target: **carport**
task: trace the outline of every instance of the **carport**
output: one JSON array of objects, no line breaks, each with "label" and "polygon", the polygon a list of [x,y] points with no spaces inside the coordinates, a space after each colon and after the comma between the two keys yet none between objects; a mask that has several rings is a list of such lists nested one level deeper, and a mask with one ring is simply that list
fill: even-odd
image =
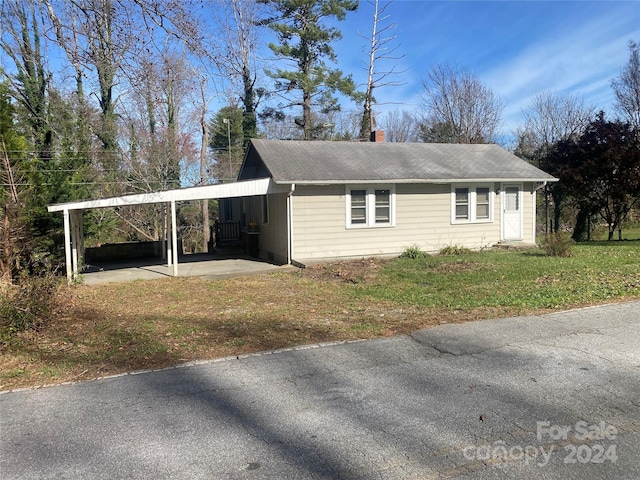
[{"label": "carport", "polygon": [[289,193],[289,187],[276,185],[269,177],[255,180],[242,181],[234,183],[210,185],[106,198],[50,205],[47,207],[49,212],[62,212],[64,220],[64,237],[66,274],[69,281],[76,279],[79,273],[81,260],[84,254],[83,214],[84,210],[96,208],[103,208],[163,203],[167,205],[167,225],[166,252],[167,264],[173,276],[179,276],[178,263],[178,247],[176,209],[176,203],[182,201],[191,201],[230,198],[259,196],[277,193]]}]

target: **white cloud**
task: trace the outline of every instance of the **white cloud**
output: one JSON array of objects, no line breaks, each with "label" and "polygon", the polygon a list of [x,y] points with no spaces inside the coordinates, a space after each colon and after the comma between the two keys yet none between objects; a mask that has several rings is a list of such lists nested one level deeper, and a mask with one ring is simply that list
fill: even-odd
[{"label": "white cloud", "polygon": [[639,37],[639,26],[640,10],[636,18],[626,16],[616,9],[611,9],[608,14],[589,19],[582,25],[572,30],[566,30],[555,36],[541,39],[482,75],[483,80],[500,95],[509,104],[505,110],[505,128],[512,129],[519,123],[521,110],[529,103],[534,95],[542,91],[551,91],[582,96],[589,103],[593,103],[596,108],[609,109],[613,97],[609,87],[610,79],[616,76],[628,58],[627,41]]}]

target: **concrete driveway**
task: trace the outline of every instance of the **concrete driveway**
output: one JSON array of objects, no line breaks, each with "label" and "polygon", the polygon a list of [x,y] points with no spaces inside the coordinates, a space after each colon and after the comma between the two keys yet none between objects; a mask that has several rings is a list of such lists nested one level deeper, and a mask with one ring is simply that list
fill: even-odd
[{"label": "concrete driveway", "polygon": [[195,364],[154,372],[144,372],[82,383],[0,394],[0,471],[3,479],[401,479],[413,478],[432,479],[640,479],[640,301],[539,316],[484,321],[460,325],[444,325],[407,336],[341,344],[323,345]]}]

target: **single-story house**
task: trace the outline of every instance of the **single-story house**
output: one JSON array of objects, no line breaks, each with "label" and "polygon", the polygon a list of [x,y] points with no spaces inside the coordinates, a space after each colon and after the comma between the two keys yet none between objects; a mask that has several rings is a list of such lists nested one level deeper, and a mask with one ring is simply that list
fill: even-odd
[{"label": "single-story house", "polygon": [[[301,264],[325,259],[397,255],[413,245],[427,252],[436,252],[447,246],[462,246],[477,250],[500,242],[535,243],[536,225],[536,193],[545,183],[558,180],[496,145],[430,144],[420,143],[276,141],[256,139],[249,145],[236,183],[211,185],[50,205],[48,210],[62,212],[64,216],[67,275],[70,280],[78,275],[84,252],[81,214],[87,209],[158,203],[166,205],[167,219],[166,258],[174,276],[178,275],[176,202],[219,198],[221,225],[234,225],[233,231],[242,231],[253,246],[253,255],[280,264]],[[381,140],[380,131],[371,138]]]},{"label": "single-story house", "polygon": [[447,246],[462,246],[477,250],[503,242],[535,243],[536,227],[536,193],[545,183],[558,180],[496,145],[354,142],[324,142],[251,140],[238,177],[239,181],[269,178],[277,187],[285,187],[285,192],[262,196],[221,200],[221,222],[240,222],[241,228],[259,231],[259,256],[280,263],[303,263],[325,259],[401,254],[407,247],[416,246],[426,252],[436,252]]}]

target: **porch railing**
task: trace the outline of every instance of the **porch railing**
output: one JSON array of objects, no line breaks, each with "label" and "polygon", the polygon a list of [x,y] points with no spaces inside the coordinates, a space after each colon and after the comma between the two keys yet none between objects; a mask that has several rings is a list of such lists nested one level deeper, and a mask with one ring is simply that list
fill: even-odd
[{"label": "porch railing", "polygon": [[240,222],[215,222],[214,226],[215,230],[215,236],[216,242],[233,241],[240,240],[241,237]]}]

